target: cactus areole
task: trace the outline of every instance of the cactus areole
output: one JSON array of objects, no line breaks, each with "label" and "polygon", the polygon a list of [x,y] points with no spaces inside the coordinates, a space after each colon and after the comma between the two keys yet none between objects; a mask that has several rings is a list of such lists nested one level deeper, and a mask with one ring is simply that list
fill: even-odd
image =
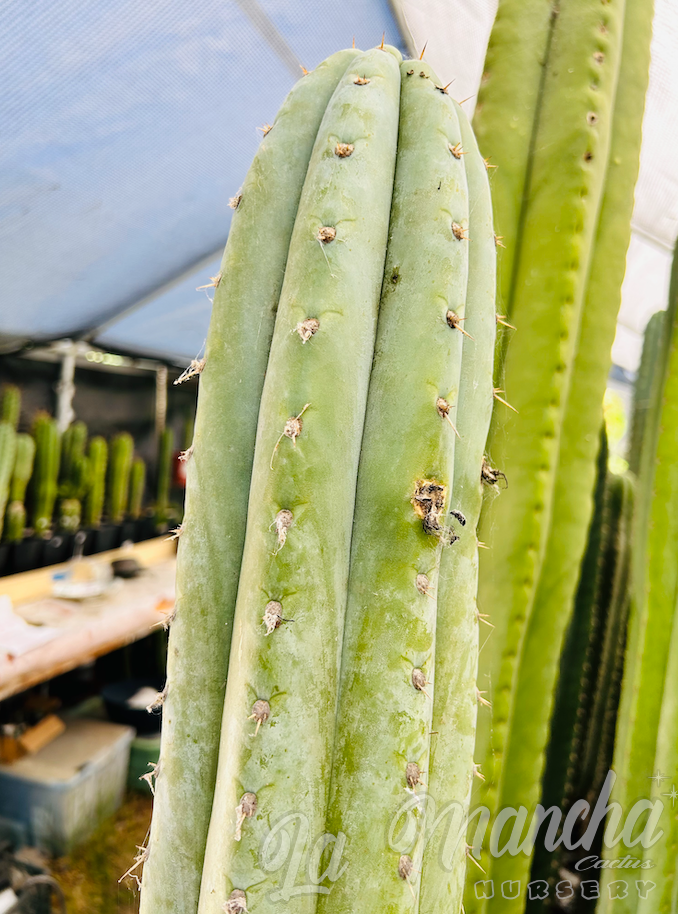
[{"label": "cactus areole", "polygon": [[[235,197],[232,228],[216,287],[192,448],[187,453],[187,501],[178,558],[176,615],[171,627],[160,761],[155,773],[155,805],[148,846],[142,849],[141,914],[221,914],[225,912],[412,912],[461,911],[466,858],[463,826],[473,774],[478,639],[476,526],[480,509],[483,457],[492,406],[495,333],[495,247],[487,173],[467,119],[424,61],[403,61],[395,49],[384,46],[367,52],[340,51],[298,82],[265,135],[240,193]],[[452,822],[435,822],[446,809]]]}]

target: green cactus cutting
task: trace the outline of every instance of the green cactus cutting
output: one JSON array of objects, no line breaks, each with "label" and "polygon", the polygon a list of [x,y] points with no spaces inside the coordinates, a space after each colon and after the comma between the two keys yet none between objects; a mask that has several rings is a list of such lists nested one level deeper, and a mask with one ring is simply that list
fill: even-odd
[{"label": "green cactus cutting", "polygon": [[15,463],[17,441],[17,437],[14,425],[3,420],[0,424],[0,535],[2,534],[5,511],[10,495],[10,485]]},{"label": "green cactus cutting", "polygon": [[[187,454],[186,504],[177,573],[177,605],[168,654],[168,682],[173,683],[166,699],[160,764],[164,775],[157,784],[148,859],[144,867],[142,907],[144,914],[196,911],[214,784],[233,617],[243,548],[258,411],[276,314],[297,208],[317,131],[329,99],[355,52],[342,51],[325,61],[293,88],[270,130],[265,135],[240,192],[233,200],[235,211],[220,272],[215,279],[214,307],[206,347],[206,362],[201,375],[192,454]],[[180,817],[174,813],[175,796],[185,797]],[[188,862],[178,869],[176,853]],[[313,324],[301,330],[311,338]],[[276,226],[274,231],[260,231],[266,225]]]},{"label": "green cactus cutting", "polygon": [[41,412],[36,415],[32,431],[36,446],[33,473],[31,481],[32,525],[37,535],[44,535],[51,530],[56,499],[58,491],[58,479],[60,463],[60,437],[55,419],[45,412]]},{"label": "green cactus cutting", "polygon": [[35,441],[31,435],[19,433],[16,437],[16,454],[10,487],[9,504],[7,508],[5,534],[8,541],[15,542],[21,541],[26,525],[26,514],[25,501],[27,487],[32,475],[35,452]]},{"label": "green cactus cutting", "polygon": [[[496,231],[504,237],[499,295],[506,321],[519,329],[502,333],[494,381],[517,412],[496,404],[488,445],[490,459],[507,474],[510,484],[505,495],[486,504],[478,536],[490,548],[480,556],[479,605],[495,627],[480,657],[479,685],[493,705],[479,715],[476,758],[486,779],[475,786],[474,804],[487,806],[493,819],[501,808],[533,808],[538,801],[561,646],[574,601],[577,578],[592,510],[598,433],[628,242],[648,65],[652,6],[633,0],[625,4],[593,5],[581,1],[559,6],[502,0],[491,40],[476,119],[480,147],[497,168],[492,179]],[[465,903],[467,912],[522,912],[530,868],[529,854],[487,857],[486,874],[470,879]],[[474,884],[483,880],[520,882],[521,890],[515,898],[484,897]]]},{"label": "green cactus cutting", "polygon": [[156,516],[159,524],[166,524],[169,516],[170,504],[170,492],[172,472],[172,462],[174,446],[174,430],[168,426],[160,434],[158,444],[158,454],[156,470]]},{"label": "green cactus cutting", "polygon": [[[208,343],[187,477],[187,508],[179,546],[177,615],[171,629],[163,733],[152,829],[144,864],[142,912],[280,911],[347,911],[357,908],[410,912],[413,893],[432,912],[445,900],[456,914],[461,911],[465,849],[462,826],[450,869],[439,864],[436,829],[428,836],[416,797],[426,769],[444,804],[458,804],[464,818],[473,771],[478,615],[475,604],[476,540],[484,446],[492,405],[495,251],[487,175],[468,123],[425,63],[402,62],[393,48],[347,52],[329,59],[294,89],[261,149],[241,194],[218,285],[239,292],[216,307],[209,338],[219,345],[228,323],[242,328],[242,335],[229,334],[230,359],[215,347],[217,376]],[[288,892],[286,869],[271,864],[272,836],[290,848],[300,821],[308,851],[324,835],[348,834],[351,877],[334,872],[332,892]],[[205,598],[221,591],[234,597],[233,646],[219,721],[204,703],[216,687],[204,674],[226,672],[213,661],[220,617]],[[288,242],[270,274],[248,269],[283,190]],[[222,722],[216,780],[192,782],[204,763],[195,745],[217,735]],[[406,847],[388,839],[388,824],[403,810],[413,814],[417,833]],[[260,302],[269,330],[265,349],[256,333],[255,364],[242,336],[253,332],[252,301]],[[287,156],[304,135],[307,160],[281,185],[277,161]],[[225,572],[202,554],[212,539],[229,558],[230,590],[214,591]],[[225,420],[247,400],[246,427]],[[234,555],[236,519],[242,553]],[[212,613],[210,644],[204,613]],[[268,295],[280,295],[275,315]]]},{"label": "green cactus cutting", "polygon": [[66,532],[76,532],[80,525],[82,510],[82,501],[90,484],[90,470],[88,458],[84,455],[87,439],[87,428],[84,422],[79,421],[70,425],[63,434],[62,439],[61,462],[59,484],[59,527]]},{"label": "green cactus cutting", "polygon": [[3,388],[0,415],[0,421],[9,423],[16,431],[18,427],[21,410],[21,391],[16,385],[8,385]]},{"label": "green cactus cutting", "polygon": [[132,437],[129,433],[120,433],[111,440],[107,477],[106,512],[110,523],[118,524],[123,521],[128,503],[130,474],[133,460],[134,444]]},{"label": "green cactus cutting", "polygon": [[133,460],[130,476],[129,503],[127,512],[129,517],[136,520],[140,517],[142,512],[146,475],[146,465],[142,458],[138,457]]},{"label": "green cactus cutting", "polygon": [[[644,408],[644,432],[638,459],[637,507],[634,514],[631,617],[614,755],[614,768],[617,778],[611,798],[628,811],[639,798],[658,800],[667,787],[648,778],[656,772],[667,778],[667,785],[678,779],[678,706],[678,618],[675,599],[678,584],[678,463],[675,458],[678,441],[678,258],[674,255],[668,311],[654,320],[664,325],[657,345],[656,326],[650,325],[646,339],[646,365],[650,354],[657,356],[651,383],[641,374],[641,385],[635,407]],[[648,874],[655,887],[645,900],[630,891],[626,897],[613,898],[607,888],[616,877],[614,871],[604,871],[599,908],[602,914],[666,914],[675,910],[675,863],[678,846],[678,826],[669,800],[655,827],[664,834],[650,849],[643,850],[626,835],[617,847],[606,849],[605,856],[643,855],[654,864]]]},{"label": "green cactus cutting", "polygon": [[83,519],[84,527],[96,528],[100,526],[104,508],[106,481],[106,474],[108,459],[108,447],[104,437],[96,436],[90,440],[88,451],[89,479],[88,489],[84,506]]}]

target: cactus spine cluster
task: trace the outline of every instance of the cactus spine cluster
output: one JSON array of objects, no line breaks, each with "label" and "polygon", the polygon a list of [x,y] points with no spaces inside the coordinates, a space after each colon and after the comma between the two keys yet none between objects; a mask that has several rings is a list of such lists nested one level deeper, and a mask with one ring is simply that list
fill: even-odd
[{"label": "cactus spine cluster", "polygon": [[21,542],[26,524],[26,509],[25,504],[26,492],[33,470],[36,443],[30,434],[17,434],[16,439],[16,453],[10,488],[10,501],[7,508],[5,534],[8,541],[13,542]]},{"label": "cactus spine cluster", "polygon": [[120,433],[112,439],[108,464],[107,494],[106,509],[109,522],[115,524],[121,523],[124,518],[128,503],[130,475],[133,460],[134,444],[132,437],[129,433]]},{"label": "cactus spine cluster", "polygon": [[128,515],[131,519],[136,520],[141,516],[146,477],[146,465],[142,458],[138,457],[133,460],[130,475]]},{"label": "cactus spine cluster", "polygon": [[[288,911],[411,910],[415,894],[426,911],[460,911],[465,854],[462,834],[448,869],[424,830],[424,812],[415,812],[416,833],[401,847],[387,841],[388,826],[417,792],[425,771],[443,803],[466,809],[473,769],[478,623],[475,594],[482,455],[491,411],[494,334],[494,239],[486,172],[465,117],[424,62],[401,61],[397,50],[385,47],[368,52],[347,51],[334,55],[295,87],[263,142],[238,200],[216,293],[187,481],[187,505],[179,551],[177,614],[171,629],[163,736],[152,828],[144,868],[141,902],[143,914],[278,911],[285,875],[260,857],[271,828],[289,814],[305,823],[311,846],[326,832],[347,834],[350,876],[338,874],[330,894],[303,892],[286,899]],[[225,695],[222,688],[231,634],[234,638]],[[280,840],[291,845],[297,828],[291,823]]]},{"label": "cactus spine cluster", "polygon": [[48,413],[38,413],[33,424],[33,435],[36,445],[33,476],[31,481],[32,491],[32,525],[37,535],[44,535],[51,530],[55,504],[58,491],[58,479],[60,463],[60,438],[56,421]]},{"label": "cactus spine cluster", "polygon": [[[481,149],[498,168],[493,177],[494,223],[506,246],[501,262],[499,296],[507,320],[518,328],[508,346],[499,345],[495,381],[518,413],[495,409],[488,445],[489,456],[511,480],[507,492],[484,510],[479,536],[490,548],[481,555],[479,605],[496,627],[480,657],[479,684],[493,704],[479,718],[476,758],[487,780],[476,787],[474,803],[488,807],[493,819],[501,808],[534,807],[538,800],[560,651],[571,610],[592,509],[598,432],[627,246],[648,66],[652,5],[630,0],[625,4],[549,3],[502,0],[490,43],[475,122]],[[486,857],[486,874],[475,879],[521,882],[521,891],[516,898],[478,898],[471,878],[465,904],[468,913],[522,912],[529,873],[529,854]]]}]

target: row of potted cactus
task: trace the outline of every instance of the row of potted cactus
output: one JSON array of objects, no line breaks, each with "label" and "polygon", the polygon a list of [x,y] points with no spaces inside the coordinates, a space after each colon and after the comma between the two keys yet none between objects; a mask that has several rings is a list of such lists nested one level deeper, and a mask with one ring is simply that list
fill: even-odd
[{"label": "row of potted cactus", "polygon": [[123,541],[144,539],[166,530],[173,513],[169,500],[173,438],[172,429],[167,429],[161,434],[159,447],[156,494],[153,504],[145,504],[146,486],[146,464],[142,458],[134,455],[134,440],[128,432],[117,433],[108,443],[102,435],[89,438],[85,422],[75,421],[60,435],[56,420],[46,412],[38,412],[33,419],[30,433],[17,432],[21,408],[21,394],[18,387],[11,385],[4,388],[0,411],[0,574],[23,571],[65,560],[73,554],[78,531],[82,531],[78,547],[86,555],[118,547]]}]

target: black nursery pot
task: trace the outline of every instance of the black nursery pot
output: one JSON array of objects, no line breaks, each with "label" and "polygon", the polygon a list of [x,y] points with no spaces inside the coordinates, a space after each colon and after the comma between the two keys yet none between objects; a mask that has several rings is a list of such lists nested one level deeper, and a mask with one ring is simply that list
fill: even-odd
[{"label": "black nursery pot", "polygon": [[0,576],[2,576],[11,573],[10,554],[11,556],[11,544],[5,543],[0,545]]},{"label": "black nursery pot", "polygon": [[49,539],[44,541],[41,565],[46,566],[63,563],[72,557],[74,541],[74,534],[59,533],[54,535]]},{"label": "black nursery pot", "polygon": [[36,569],[41,566],[44,543],[42,539],[34,537],[26,537],[22,541],[12,544],[11,557],[10,561],[12,573],[20,573]]},{"label": "black nursery pot", "polygon": [[155,522],[152,517],[145,516],[135,521],[135,541],[139,542],[154,538],[157,534]]},{"label": "black nursery pot", "polygon": [[99,553],[108,551],[119,547],[121,540],[121,525],[105,524],[98,528],[94,532],[94,553]]},{"label": "black nursery pot", "polygon": [[136,522],[132,520],[123,522],[121,526],[120,545],[128,541],[136,542]]}]

